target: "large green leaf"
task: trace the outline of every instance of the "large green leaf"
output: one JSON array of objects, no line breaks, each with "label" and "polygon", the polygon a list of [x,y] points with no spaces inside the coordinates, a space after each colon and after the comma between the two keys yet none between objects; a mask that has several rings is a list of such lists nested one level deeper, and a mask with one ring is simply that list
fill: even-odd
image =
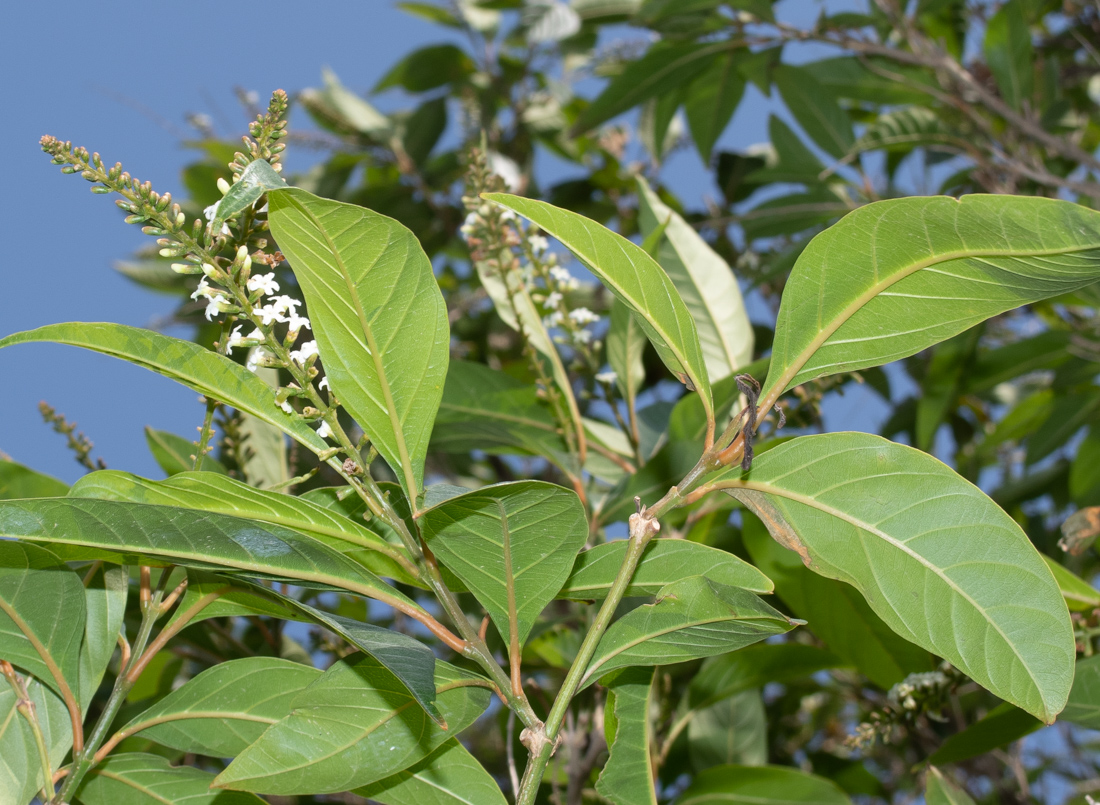
[{"label": "large green leaf", "polygon": [[129,570],[123,566],[101,564],[84,580],[85,592],[85,632],[80,655],[80,699],[85,713],[101,681],[116,647],[125,612],[129,585]]},{"label": "large green leaf", "polygon": [[224,662],[204,671],[128,722],[121,730],[127,736],[138,734],[179,751],[218,757],[234,757],[259,738],[266,729],[289,714],[292,700],[305,688],[321,676],[321,671],[295,662],[269,657],[251,657]]},{"label": "large green leaf", "polygon": [[818,574],[850,583],[862,593],[872,608],[898,635],[949,660],[990,691],[1049,722],[1064,706],[1070,688],[1075,650],[1066,604],[1049,569],[1017,524],[978,489],[926,453],[868,434],[836,433],[799,437],[761,454],[745,477],[733,479],[741,470],[727,471],[724,485],[762,518],[778,541],[801,554],[804,563]]},{"label": "large green leaf", "polygon": [[698,774],[688,788],[675,801],[675,805],[800,805],[851,805],[848,797],[831,781],[787,767],[771,766],[729,766],[714,767]]},{"label": "large green leaf", "polygon": [[797,260],[782,298],[765,395],[768,399],[815,377],[870,367],[911,355],[1003,311],[1079,288],[1100,279],[1100,213],[1060,200],[973,194],[958,200],[942,197],[896,199],[865,205],[813,239]]},{"label": "large green leaf", "polygon": [[1076,666],[1075,676],[1069,699],[1062,715],[1063,719],[1090,729],[1100,729],[1100,655],[1079,660]]},{"label": "large green leaf", "polygon": [[488,612],[501,635],[513,645],[522,645],[539,615],[559,592],[569,575],[577,555],[588,537],[588,527],[583,506],[575,493],[557,485],[533,480],[495,485],[454,497],[425,511],[419,522],[423,539],[437,558],[469,588]]},{"label": "large green leaf", "polygon": [[[17,710],[17,695],[6,681],[0,689],[0,805],[27,805],[43,786],[41,761],[34,736],[26,720]],[[58,768],[71,748],[72,740],[72,722],[64,702],[43,684],[33,679],[27,679],[26,684],[29,697],[35,706],[35,714],[51,759],[51,767]]]},{"label": "large green leaf", "polygon": [[759,518],[744,512],[742,536],[753,562],[775,582],[777,594],[796,616],[809,620],[807,628],[823,641],[829,650],[857,669],[885,691],[910,674],[931,671],[934,667],[933,658],[927,651],[901,638],[876,615],[856,589],[845,583],[817,575],[804,566],[796,553],[786,550],[773,540]]},{"label": "large green leaf", "polygon": [[210,788],[215,775],[189,766],[172,767],[164,757],[140,753],[124,753],[111,756],[92,770],[76,791],[76,799],[83,805],[263,805],[263,801],[251,793],[219,791]]},{"label": "large green leaf", "polygon": [[444,384],[449,354],[449,333],[446,308],[427,257],[413,234],[398,222],[359,206],[325,200],[300,190],[290,189],[269,192],[270,227],[301,284],[331,388],[399,477],[410,500],[415,501],[423,482],[423,464]]},{"label": "large green leaf", "polygon": [[754,335],[736,279],[728,265],[682,217],[663,203],[643,179],[639,177],[639,226],[645,235],[664,225],[664,235],[657,253],[658,262],[666,271],[694,319],[710,381],[719,381],[752,361]]},{"label": "large green leaf", "polygon": [[61,481],[12,461],[0,460],[0,500],[27,498],[62,496],[66,494],[69,486]]},{"label": "large green leaf", "polygon": [[51,342],[81,347],[125,360],[171,378],[206,396],[232,406],[276,427],[315,451],[324,451],[328,447],[310,426],[303,421],[282,411],[276,403],[274,394],[264,381],[234,361],[188,341],[169,337],[144,329],[109,323],[65,323],[14,334],[0,340],[0,348],[22,343]]},{"label": "large green leaf", "polygon": [[995,79],[1002,96],[1008,105],[1019,111],[1023,103],[1031,100],[1036,66],[1025,6],[1022,0],[1008,0],[987,22],[984,45],[987,64]]},{"label": "large green leaf", "polygon": [[455,739],[450,739],[428,757],[416,764],[376,783],[356,789],[354,793],[385,805],[507,805],[507,801],[495,780],[475,758]]},{"label": "large green leaf", "polygon": [[704,163],[709,163],[714,145],[734,115],[744,93],[746,82],[741,73],[742,52],[732,51],[711,59],[706,71],[691,84],[685,104],[685,112],[692,138]]},{"label": "large green leaf", "polygon": [[[0,540],[0,657],[35,676],[63,697],[75,700],[80,693],[81,646],[86,621],[86,594],[80,577],[49,551],[38,546]],[[21,505],[17,502],[2,505]]]},{"label": "large green leaf", "polygon": [[233,761],[214,783],[220,787],[282,795],[338,792],[377,782],[418,762],[479,717],[491,699],[487,681],[441,662],[436,665],[437,702],[447,724],[447,730],[432,722],[391,673],[366,654],[340,660],[293,700],[291,714],[273,726]]},{"label": "large green leaf", "polygon": [[666,366],[683,382],[698,391],[708,415],[712,412],[711,388],[699,339],[691,313],[662,267],[639,246],[581,215],[539,201],[492,192],[484,197],[520,214],[560,241],[622,301],[636,314],[638,323],[654,345]]},{"label": "large green leaf", "polygon": [[622,73],[615,77],[597,98],[593,100],[576,121],[572,129],[575,134],[583,133],[612,118],[650,99],[685,86],[708,67],[715,56],[731,50],[729,42],[696,43],[692,42],[660,42],[651,47],[643,57],[626,65]]},{"label": "large green leaf", "polygon": [[662,589],[654,603],[638,607],[615,622],[607,629],[584,675],[585,683],[620,667],[671,664],[733,651],[790,630],[796,624],[768,605],[751,592],[719,584],[699,575],[673,583]]},{"label": "large green leaf", "polygon": [[724,764],[737,764],[749,766],[761,766],[767,762],[767,725],[763,701],[759,690],[741,690],[740,692],[695,712],[688,726],[687,733],[692,766],[698,771]]},{"label": "large green leaf", "polygon": [[597,793],[614,805],[657,805],[656,785],[651,758],[655,738],[650,717],[653,700],[655,670],[647,668],[626,668],[604,681],[609,691],[605,708],[605,728],[610,752],[596,785]]},{"label": "large green leaf", "polygon": [[812,67],[785,65],[776,66],[773,72],[774,81],[784,102],[799,124],[816,144],[835,158],[840,159],[846,155],[855,143],[851,122],[830,91],[816,80]]},{"label": "large green leaf", "polygon": [[342,553],[350,555],[377,574],[406,582],[416,582],[411,575],[412,561],[402,546],[391,544],[358,522],[304,499],[257,489],[234,479],[208,472],[183,472],[161,482],[147,480],[125,472],[106,470],[85,475],[70,490],[69,497],[104,499],[182,508],[240,517],[289,528],[309,536]]},{"label": "large green leaf", "polygon": [[[656,596],[665,585],[693,576],[703,576],[722,585],[738,587],[760,593],[772,592],[772,581],[756,568],[731,553],[683,539],[653,539],[647,547],[626,591],[625,596]],[[611,541],[582,552],[577,558],[574,569],[556,597],[576,600],[599,600],[606,597],[621,567],[628,548],[628,539]]]}]

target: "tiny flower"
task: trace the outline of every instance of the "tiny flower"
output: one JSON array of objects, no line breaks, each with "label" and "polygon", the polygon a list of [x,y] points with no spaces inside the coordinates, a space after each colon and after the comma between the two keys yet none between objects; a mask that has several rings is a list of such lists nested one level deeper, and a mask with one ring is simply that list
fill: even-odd
[{"label": "tiny flower", "polygon": [[255,275],[250,276],[247,282],[247,288],[249,292],[261,291],[266,295],[271,295],[277,293],[280,289],[280,285],[275,280],[275,273],[273,272],[267,274]]},{"label": "tiny flower", "polygon": [[580,329],[573,334],[573,340],[579,344],[587,344],[591,342],[592,337],[591,332],[586,329]]},{"label": "tiny flower", "polygon": [[264,326],[269,326],[276,321],[284,321],[285,319],[280,312],[273,305],[269,304],[262,307],[257,307],[252,310],[253,315],[260,317]]},{"label": "tiny flower", "polygon": [[326,389],[330,388],[329,381],[327,375],[318,383],[318,389]]},{"label": "tiny flower", "polygon": [[552,266],[549,270],[552,278],[557,282],[567,286],[573,278],[568,270],[559,266]]},{"label": "tiny flower", "polygon": [[528,241],[535,254],[543,254],[549,247],[548,241],[544,236],[538,235],[528,235]]},{"label": "tiny flower", "polygon": [[599,321],[599,316],[583,306],[570,312],[568,317],[575,323],[581,326]]},{"label": "tiny flower", "polygon": [[288,320],[289,333],[297,333],[303,328],[310,330],[311,326],[309,319],[307,317],[299,316],[296,312],[291,311]]},{"label": "tiny flower", "polygon": [[[204,215],[207,220],[212,222],[216,217],[218,208],[221,202],[217,202],[209,206],[204,209]],[[230,234],[230,230],[224,222],[219,233],[227,235]]]},{"label": "tiny flower", "polygon": [[323,421],[317,431],[317,435],[324,439],[332,438],[334,435],[327,421]]},{"label": "tiny flower", "polygon": [[483,219],[475,210],[467,215],[463,224],[460,228],[460,231],[464,237],[469,236],[479,226],[483,224]]},{"label": "tiny flower", "polygon": [[262,342],[264,338],[263,334],[259,329],[255,329],[250,335],[244,337],[241,333],[242,326],[237,326],[233,330],[228,340],[227,350],[227,354],[231,354],[233,349],[242,347],[251,346],[258,342]]},{"label": "tiny flower", "polygon": [[595,375],[595,379],[599,382],[605,384],[612,384],[616,382],[617,378],[617,373],[614,371],[599,372]]},{"label": "tiny flower", "polygon": [[563,297],[560,292],[555,291],[548,295],[545,301],[545,305],[548,307],[553,308],[557,307],[561,302]]},{"label": "tiny flower", "polygon": [[256,346],[250,352],[246,362],[246,368],[250,371],[255,372],[261,366],[266,365],[267,361],[273,356],[264,346]]},{"label": "tiny flower", "polygon": [[280,404],[280,408],[285,412],[292,415],[296,413],[293,408],[288,401],[285,401]]},{"label": "tiny flower", "polygon": [[511,210],[506,209],[499,212],[499,217],[501,221],[515,221],[516,217],[515,213]]},{"label": "tiny flower", "polygon": [[550,328],[560,326],[563,320],[563,314],[559,311],[555,311],[544,318],[544,325]]},{"label": "tiny flower", "polygon": [[302,305],[301,301],[286,295],[272,297],[271,304],[278,312],[281,315],[289,312],[293,312],[296,307]]},{"label": "tiny flower", "polygon": [[212,320],[214,316],[229,310],[232,306],[228,299],[224,295],[218,294],[211,298],[208,303],[206,308],[205,315],[208,321]]},{"label": "tiny flower", "polygon": [[193,300],[197,300],[199,296],[209,297],[213,290],[211,286],[207,282],[204,277],[199,283],[195,291],[190,298]]},{"label": "tiny flower", "polygon": [[319,354],[316,341],[309,341],[302,344],[301,348],[290,352],[290,358],[300,365],[304,366],[309,358]]}]

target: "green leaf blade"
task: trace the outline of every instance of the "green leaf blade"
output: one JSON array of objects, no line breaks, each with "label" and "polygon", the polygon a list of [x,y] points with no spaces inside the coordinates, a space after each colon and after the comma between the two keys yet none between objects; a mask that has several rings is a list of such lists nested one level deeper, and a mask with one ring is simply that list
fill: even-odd
[{"label": "green leaf blade", "polygon": [[76,799],[84,805],[263,805],[263,800],[250,793],[217,791],[210,788],[214,775],[189,766],[172,767],[164,757],[141,753],[121,753],[109,757],[102,763],[93,768],[77,790]]},{"label": "green leaf blade", "polygon": [[800,803],[819,805],[850,805],[850,799],[831,781],[787,767],[773,766],[746,766],[727,765],[712,768],[698,774],[688,788],[675,801],[675,805],[793,805]]},{"label": "green leaf blade", "polygon": [[392,776],[373,784],[356,789],[354,793],[385,805],[507,805],[507,801],[496,782],[480,763],[455,739],[450,739],[426,759]]},{"label": "green leaf blade", "polygon": [[652,771],[651,756],[655,739],[650,718],[652,704],[655,670],[644,668],[631,668],[620,671],[608,683],[608,709],[613,710],[614,735],[609,740],[609,756],[596,784],[597,792],[614,805],[657,805],[656,786]]}]

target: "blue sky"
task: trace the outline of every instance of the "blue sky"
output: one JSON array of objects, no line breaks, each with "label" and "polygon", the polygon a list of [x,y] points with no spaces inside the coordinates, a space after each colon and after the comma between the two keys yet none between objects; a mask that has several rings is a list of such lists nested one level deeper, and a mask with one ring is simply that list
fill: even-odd
[{"label": "blue sky", "polygon": [[[0,63],[9,88],[0,142],[7,157],[7,191],[3,195],[5,251],[0,335],[61,321],[111,321],[148,327],[171,310],[174,300],[141,290],[113,271],[110,265],[149,241],[134,227],[124,226],[110,196],[92,196],[81,179],[62,175],[37,148],[38,137],[47,133],[100,152],[109,163],[119,160],[134,175],[178,196],[181,167],[196,156],[182,144],[192,133],[184,119],[189,111],[209,114],[221,132],[243,133],[247,122],[233,95],[235,85],[257,92],[262,99],[278,86],[291,92],[319,84],[321,67],[330,66],[349,87],[363,92],[402,55],[415,47],[446,40],[455,34],[397,10],[389,0],[320,3],[310,6],[280,0],[264,3],[264,22],[250,22],[254,9],[203,0],[186,4],[119,2],[90,7],[67,1],[48,4],[12,3],[5,8]],[[72,482],[82,473],[59,437],[41,422],[36,405],[43,399],[77,423],[110,467],[160,477],[144,443],[144,425],[192,437],[204,413],[194,393],[168,380],[110,358],[67,347],[32,344],[0,351],[0,372],[4,394],[0,449],[16,460]],[[663,175],[691,205],[716,192],[694,151],[686,151],[668,162]],[[741,147],[765,139],[766,117],[772,105],[753,88],[720,144]],[[814,17],[818,3],[789,0],[781,5],[788,18]],[[317,156],[290,150],[287,157],[288,171],[302,170]],[[380,105],[399,103],[401,98],[386,97]],[[306,122],[297,114],[291,124]]]}]

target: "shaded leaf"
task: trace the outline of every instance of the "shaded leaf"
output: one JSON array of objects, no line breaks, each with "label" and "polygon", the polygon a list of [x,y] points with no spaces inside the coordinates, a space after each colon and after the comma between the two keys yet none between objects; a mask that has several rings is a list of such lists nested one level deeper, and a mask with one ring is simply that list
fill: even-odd
[{"label": "shaded leaf", "polygon": [[354,793],[385,805],[506,805],[506,801],[497,783],[479,762],[455,739],[450,739],[428,757],[416,764],[376,783],[356,789]]},{"label": "shaded leaf", "polygon": [[85,631],[80,657],[80,700],[86,713],[114,652],[123,622],[128,594],[129,582],[129,568],[103,564],[91,572],[91,577],[84,580],[85,592]]},{"label": "shaded leaf", "polygon": [[1076,665],[1074,683],[1065,709],[1061,717],[1065,720],[1090,729],[1100,729],[1100,655],[1079,660]]},{"label": "shaded leaf", "polygon": [[390,88],[399,87],[414,93],[425,92],[447,84],[461,81],[476,70],[474,62],[464,51],[452,44],[441,44],[421,48],[411,52],[386,73],[375,86],[373,91],[377,93]]},{"label": "shaded leaf", "polygon": [[[146,426],[145,431],[146,441],[150,451],[158,465],[168,476],[193,470],[194,456],[197,450],[196,444],[180,436]],[[227,470],[221,462],[209,456],[203,456],[203,471],[227,475]]]},{"label": "shaded leaf", "polygon": [[965,791],[946,779],[936,767],[930,767],[926,781],[926,805],[974,805],[974,801]]},{"label": "shaded leaf", "polygon": [[927,454],[868,434],[836,433],[794,438],[760,455],[744,478],[727,482],[738,488],[730,490],[764,519],[776,540],[800,554],[805,564],[818,574],[844,581],[858,588],[875,612],[900,636],[942,656],[992,692],[1049,722],[1063,708],[1069,690],[1075,649],[1066,605],[1048,568],[1018,525],[983,493]]},{"label": "shaded leaf", "polygon": [[1044,560],[1051,571],[1068,606],[1071,611],[1086,612],[1100,607],[1100,592],[1087,582],[1067,569],[1049,556],[1043,555]]},{"label": "shaded leaf", "polygon": [[956,763],[985,753],[1008,744],[1041,728],[1043,724],[1039,719],[1008,703],[1002,703],[978,720],[961,731],[947,738],[937,751],[929,757],[929,762],[937,764]]},{"label": "shaded leaf", "polygon": [[12,461],[0,460],[0,500],[45,497],[64,496],[68,490],[68,485],[59,480]]},{"label": "shaded leaf", "polygon": [[605,340],[607,360],[616,377],[616,383],[629,410],[634,410],[636,396],[645,380],[645,371],[643,359],[647,339],[642,329],[625,303],[615,298],[611,303],[609,329]]},{"label": "shaded leaf", "polygon": [[781,64],[774,69],[772,74],[777,88],[784,102],[801,127],[818,146],[837,159],[843,158],[853,146],[855,141],[851,122],[830,91],[817,80],[811,67]]},{"label": "shaded leaf", "polygon": [[692,138],[704,163],[709,163],[713,147],[734,115],[744,93],[746,82],[740,71],[741,57],[737,50],[713,58],[707,69],[690,85],[685,104],[685,112]]},{"label": "shaded leaf", "polygon": [[794,643],[766,644],[751,646],[735,652],[706,659],[697,674],[691,680],[687,696],[688,705],[693,709],[705,708],[743,692],[762,687],[769,682],[784,683],[796,680],[822,670],[831,669],[845,664],[840,658],[828,651],[811,646]]},{"label": "shaded leaf", "polygon": [[[0,690],[0,805],[28,805],[43,786],[41,761],[34,736],[24,717],[17,710],[17,696],[6,680]],[[64,702],[43,684],[33,679],[27,679],[26,683],[28,694],[35,707],[35,714],[49,752],[52,768],[58,768],[72,747],[72,723]]]},{"label": "shaded leaf", "polygon": [[831,781],[787,767],[773,766],[729,766],[714,767],[696,775],[692,783],[675,801],[675,805],[792,805],[799,803],[818,805],[851,805],[848,797]]},{"label": "shaded leaf", "polygon": [[415,501],[422,485],[424,458],[447,372],[449,334],[446,309],[428,259],[414,235],[398,222],[358,206],[325,200],[299,190],[289,189],[269,193],[270,227],[302,287],[331,389],[360,425],[400,479],[410,500]]},{"label": "shaded leaf", "polygon": [[166,758],[155,755],[139,753],[121,753],[112,755],[93,768],[77,790],[76,797],[83,805],[261,805],[263,801],[250,793],[210,790],[214,775],[189,766],[172,767]]},{"label": "shaded leaf", "polygon": [[220,201],[216,204],[214,216],[210,225],[215,232],[219,231],[226,220],[233,218],[254,204],[269,190],[288,187],[286,182],[266,159],[255,159],[241,172],[239,180],[234,183]]},{"label": "shaded leaf", "polygon": [[627,668],[604,680],[608,690],[605,712],[605,724],[609,754],[596,784],[596,790],[602,797],[615,805],[657,805],[656,786],[651,759],[655,738],[649,712],[653,703],[655,669]]},{"label": "shaded leaf", "polygon": [[767,762],[766,719],[763,702],[759,690],[744,690],[696,712],[688,724],[688,741],[693,769],[698,771],[724,764],[738,764],[748,766],[761,766]]},{"label": "shaded leaf", "polygon": [[1030,32],[1023,3],[1019,0],[1007,0],[989,20],[986,26],[984,48],[987,64],[995,79],[1001,94],[1007,104],[1020,112],[1024,101],[1030,101],[1033,93],[1035,61]]}]

